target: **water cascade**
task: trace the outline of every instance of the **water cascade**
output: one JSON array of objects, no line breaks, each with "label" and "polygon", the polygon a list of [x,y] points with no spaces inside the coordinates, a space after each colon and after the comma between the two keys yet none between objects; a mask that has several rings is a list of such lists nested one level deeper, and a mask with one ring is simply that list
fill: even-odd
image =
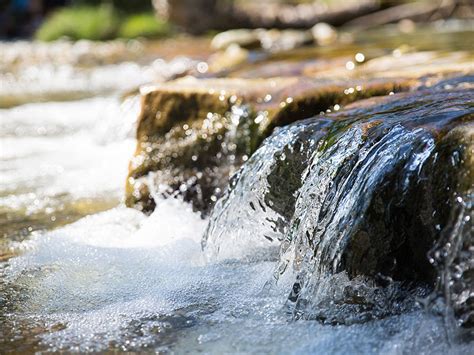
[{"label": "water cascade", "polygon": [[[82,42],[0,44],[7,55],[2,60],[0,103],[0,352],[137,352],[180,353],[397,354],[401,353],[472,354],[474,319],[474,85],[472,58],[472,24],[445,22],[429,29],[390,36],[391,28],[361,34],[352,45],[341,31],[341,42],[328,47],[313,46],[280,53],[241,48],[238,53],[248,55],[243,63],[214,71],[219,57],[233,52],[216,52],[210,57],[159,59],[141,47]],[[163,43],[173,48],[180,38]]]},{"label": "water cascade", "polygon": [[[460,144],[451,149],[446,142],[459,129],[472,130],[473,112],[468,103],[472,94],[471,90],[430,91],[386,99],[367,108],[349,108],[342,114],[325,115],[284,127],[268,139],[234,177],[226,194],[215,207],[203,242],[206,252],[212,257],[236,257],[228,254],[231,245],[240,244],[245,252],[259,254],[260,249],[280,244],[280,255],[271,284],[289,276],[294,282],[287,302],[295,316],[326,320],[329,307],[321,301],[328,298],[328,285],[344,272],[346,280],[371,277],[370,283],[380,285],[369,291],[341,289],[340,307],[364,310],[362,319],[403,311],[401,300],[411,293],[419,296],[428,290],[416,287],[435,282],[435,271],[428,263],[428,253],[437,240],[441,250],[434,252],[443,265],[440,282],[450,285],[451,272],[446,276],[447,269],[456,269],[461,290],[447,285],[463,324],[471,324],[473,311],[465,302],[473,297],[469,274],[472,269],[472,184],[469,173],[443,186],[436,185],[438,180],[448,179],[450,172],[440,172],[437,167],[443,155],[449,157],[451,166],[462,171],[463,165],[472,155],[472,133],[467,133],[467,145]],[[458,201],[462,201],[462,208],[454,208],[457,213],[448,220],[445,215]],[[396,297],[391,289],[388,302],[383,293],[401,280]],[[330,320],[346,323],[348,315],[338,313]],[[376,303],[385,304],[382,310]]]}]

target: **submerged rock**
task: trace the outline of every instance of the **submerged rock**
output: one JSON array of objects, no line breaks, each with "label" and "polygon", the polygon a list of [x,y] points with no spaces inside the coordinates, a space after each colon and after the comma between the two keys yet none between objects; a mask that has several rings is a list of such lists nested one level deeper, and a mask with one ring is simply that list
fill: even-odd
[{"label": "submerged rock", "polygon": [[434,190],[440,192],[434,196],[440,196],[433,202],[447,207],[439,211],[436,222],[441,229],[440,236],[429,254],[429,260],[437,270],[437,292],[443,296],[447,305],[446,316],[454,315],[460,325],[472,328],[474,327],[474,227],[473,223],[474,215],[474,113],[471,113],[470,121],[458,126],[450,131],[440,142],[441,152],[432,166],[434,177],[429,184]]},{"label": "submerged rock", "polygon": [[[202,79],[186,78],[142,90],[142,110],[139,118],[137,132],[138,143],[135,155],[131,162],[126,192],[126,204],[150,212],[154,207],[152,195],[164,195],[182,194],[187,201],[191,201],[197,210],[206,213],[225,189],[229,178],[275,128],[311,116],[327,109],[336,104],[340,105],[362,98],[407,89],[412,82],[407,80],[335,81],[291,77],[255,80],[239,79]],[[347,86],[361,88],[347,93]]]},{"label": "submerged rock", "polygon": [[247,49],[257,48],[261,46],[258,30],[242,29],[235,29],[219,33],[213,38],[211,42],[211,46],[213,49],[220,50],[225,49],[231,45],[236,44],[243,48],[249,48]]},{"label": "submerged rock", "polygon": [[[286,29],[287,30],[269,29],[234,29],[217,34],[212,40],[211,45],[214,49],[223,50],[231,46],[236,45],[248,49],[263,49],[271,52],[275,52],[293,49],[303,46],[307,44],[311,44],[316,40],[311,33],[307,31]],[[320,33],[321,41],[328,43],[329,39],[326,34]]]},{"label": "submerged rock", "polygon": [[[280,244],[280,261],[275,273],[275,279],[295,277],[289,301],[298,316],[327,319],[337,323],[345,321],[337,311],[331,315],[320,296],[328,293],[320,290],[342,271],[351,279],[368,276],[377,287],[384,289],[395,282],[410,282],[413,287],[420,284],[437,285],[461,325],[471,326],[473,321],[473,239],[472,226],[474,190],[473,132],[474,121],[472,77],[467,76],[415,92],[365,100],[350,106],[340,113],[317,117],[285,127],[266,140],[235,177],[225,195],[217,204],[212,214],[204,242],[207,252],[217,256],[226,250],[227,243],[247,245],[249,254],[262,248]],[[399,303],[409,294],[401,289],[396,294],[391,291],[380,302],[386,308],[375,307],[372,316],[378,317],[400,312]],[[373,297],[383,297],[380,293],[354,291],[356,296],[347,298],[341,304],[357,302],[365,313],[373,304]]]},{"label": "submerged rock", "polygon": [[315,42],[319,45],[328,45],[336,41],[337,37],[337,31],[330,25],[326,23],[318,23],[311,28],[311,33],[313,37]]}]

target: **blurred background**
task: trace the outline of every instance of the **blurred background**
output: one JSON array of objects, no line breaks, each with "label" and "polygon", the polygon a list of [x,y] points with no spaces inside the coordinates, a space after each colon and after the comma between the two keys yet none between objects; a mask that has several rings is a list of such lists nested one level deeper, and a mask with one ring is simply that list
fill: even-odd
[{"label": "blurred background", "polygon": [[418,22],[434,21],[445,18],[473,18],[473,2],[469,0],[344,0],[263,0],[259,1],[239,0],[137,0],[133,1],[121,0],[0,0],[0,39],[31,38],[48,41],[64,38],[72,39],[107,40],[117,38],[158,38],[167,37],[180,32],[199,34],[232,28],[308,28],[319,22],[324,22],[335,26],[350,25],[354,27],[365,27],[397,22],[403,19]]}]

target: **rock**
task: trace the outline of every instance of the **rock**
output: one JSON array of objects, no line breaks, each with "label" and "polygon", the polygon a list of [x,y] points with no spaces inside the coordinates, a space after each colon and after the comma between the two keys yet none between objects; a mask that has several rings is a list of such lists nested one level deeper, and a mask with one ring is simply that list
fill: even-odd
[{"label": "rock", "polygon": [[[374,104],[374,100],[358,103],[353,106],[364,105],[365,114],[370,116],[377,110],[401,110],[397,121],[402,117],[401,123],[415,130],[421,130],[430,134],[421,140],[427,142],[432,138],[434,146],[430,154],[420,167],[417,174],[406,172],[408,167],[403,159],[389,167],[390,171],[385,174],[384,181],[374,194],[360,225],[346,248],[342,263],[351,275],[374,275],[381,272],[401,280],[422,280],[434,282],[436,278],[436,271],[430,264],[427,255],[437,241],[442,239],[442,231],[452,225],[450,211],[454,211],[457,198],[463,196],[472,200],[474,163],[473,156],[474,142],[472,138],[474,119],[474,112],[471,108],[473,88],[464,88],[445,90],[423,90],[419,93],[397,95],[389,99],[376,100],[373,109],[367,110],[367,105]],[[377,115],[381,122],[375,121],[367,129],[366,135],[383,134],[387,129],[383,115]],[[413,105],[418,113],[424,112],[421,119],[408,106]],[[342,114],[347,117],[357,113],[357,109]],[[436,111],[426,110],[436,101]]]},{"label": "rock", "polygon": [[[474,217],[474,114],[471,110],[471,114],[466,116],[465,123],[454,128],[442,138],[438,146],[442,148],[438,158],[432,165],[433,177],[427,184],[433,192],[433,197],[429,200],[434,205],[435,219],[435,226],[439,226],[440,236],[428,255],[432,264],[435,268],[438,282],[437,291],[451,308],[456,319],[461,326],[474,329],[474,227],[473,223]],[[416,239],[411,242],[419,251],[423,251]]]},{"label": "rock", "polygon": [[211,42],[211,46],[215,49],[223,50],[233,45],[238,45],[243,48],[248,49],[263,49],[267,51],[275,52],[288,50],[300,47],[304,45],[313,43],[313,38],[309,32],[300,30],[257,29],[253,30],[245,29],[236,29],[223,32],[216,35]]},{"label": "rock", "polygon": [[265,1],[261,2],[251,1],[187,0],[153,0],[153,4],[159,16],[164,18],[191,33],[200,34],[210,30],[225,30],[235,28],[276,28],[280,29],[297,28],[308,28],[319,22],[326,22],[338,26],[343,24],[350,20],[372,12],[380,8],[380,4],[373,0],[347,0],[343,3],[332,3],[322,4],[318,2],[295,4],[286,4],[279,1]]},{"label": "rock", "polygon": [[[410,175],[406,159],[402,157],[386,166],[380,185],[369,187],[376,190],[370,196],[368,192],[352,198],[362,198],[369,203],[356,229],[350,234],[349,241],[343,252],[340,266],[352,276],[384,274],[399,280],[421,280],[433,282],[436,278],[436,270],[430,265],[427,255],[437,241],[442,240],[441,231],[452,225],[450,211],[454,210],[458,196],[471,200],[470,210],[472,215],[474,168],[474,142],[473,138],[474,112],[471,108],[473,89],[464,89],[424,91],[366,100],[351,105],[340,113],[328,116],[338,120],[349,119],[353,122],[363,121],[364,136],[376,142],[389,131],[393,121],[402,123],[411,130],[424,130],[427,138],[420,136],[419,141],[415,140],[412,147],[433,138],[435,146],[423,165],[418,166],[420,175]],[[289,220],[282,212],[294,210],[288,204],[296,190],[287,191],[282,185],[284,181],[297,179],[293,174],[301,170],[293,167],[286,174],[283,168],[288,163],[282,162],[267,179],[272,184],[267,196],[278,195],[279,199],[272,199],[272,208]],[[345,175],[352,170],[350,159],[358,159],[357,154],[346,158],[344,169],[333,179],[343,181]],[[398,112],[396,117],[386,116],[383,112]],[[437,102],[435,111],[427,110],[433,102]],[[342,133],[352,126],[341,125]],[[422,119],[416,116],[418,112],[424,112]],[[327,135],[337,137],[337,130]],[[287,192],[286,197],[281,195],[283,191]],[[413,151],[412,155],[420,154]]]},{"label": "rock", "polygon": [[270,30],[259,30],[258,34],[262,48],[268,51],[275,52],[284,51],[293,49],[309,44],[314,43],[311,34],[306,31],[296,30],[280,30],[272,29]]},{"label": "rock", "polygon": [[138,141],[136,153],[131,162],[126,192],[126,204],[148,212],[154,208],[152,195],[167,195],[179,194],[192,203],[196,209],[206,214],[226,187],[229,177],[255,150],[261,142],[275,128],[318,113],[337,103],[342,104],[362,98],[407,89],[412,81],[391,81],[377,80],[364,82],[364,88],[349,94],[345,93],[348,84],[357,87],[363,82],[321,81],[313,79],[288,77],[275,79],[202,79],[186,78],[142,89],[142,110],[138,121],[137,136]]},{"label": "rock", "polygon": [[313,37],[315,43],[316,43],[321,46],[329,45],[330,44],[334,43],[337,39],[337,31],[330,25],[326,23],[318,23],[311,28],[311,33]]},{"label": "rock", "polygon": [[291,270],[286,278],[296,276],[289,302],[295,304],[295,312],[308,318],[321,317],[337,323],[346,322],[339,311],[318,308],[320,289],[338,275],[346,275],[352,280],[372,280],[373,291],[364,296],[355,292],[360,312],[368,312],[369,317],[384,317],[401,311],[401,305],[412,291],[423,289],[426,297],[426,284],[436,288],[451,307],[460,324],[471,328],[474,320],[474,263],[474,244],[472,222],[474,215],[474,118],[473,102],[474,84],[471,75],[450,79],[417,91],[359,101],[336,113],[319,116],[284,127],[267,139],[232,180],[229,189],[214,209],[204,240],[208,252],[213,256],[226,249],[226,241],[244,240],[244,245],[267,247],[280,244],[280,261],[277,276]]},{"label": "rock", "polygon": [[384,77],[419,77],[436,74],[445,75],[449,73],[469,73],[474,71],[474,65],[470,53],[461,51],[457,52],[445,53],[436,51],[414,52],[410,52],[408,48],[404,47],[400,47],[393,51],[391,55],[384,56],[372,59],[359,66],[355,72],[360,75],[370,75],[373,73],[384,73]]},{"label": "rock", "polygon": [[[351,279],[363,275],[369,277],[436,286],[438,291],[451,306],[459,324],[469,327],[474,325],[474,279],[472,219],[474,215],[474,133],[473,88],[440,90],[436,89],[393,96],[389,99],[373,100],[362,104],[363,110],[357,108],[360,104],[334,117],[338,119],[367,120],[361,127],[366,141],[352,155],[348,155],[332,177],[333,184],[341,187],[322,196],[323,204],[336,205],[334,209],[327,207],[317,214],[297,200],[291,226],[304,225],[294,237],[303,240],[303,235],[307,235],[316,255],[322,259],[314,267],[315,273],[347,271]],[[387,136],[399,123],[408,131],[390,145]],[[308,198],[309,191],[314,194],[313,199],[319,198],[313,190],[305,191],[305,186],[313,180],[308,180],[299,191],[300,199]],[[331,234],[344,236],[337,244],[331,240]],[[301,219],[297,217],[303,207],[307,216]],[[371,185],[357,187],[359,179]],[[352,213],[337,215],[345,207]],[[359,169],[371,177],[367,179],[358,173]],[[320,229],[330,231],[320,236],[316,231]],[[328,220],[339,220],[338,224],[326,224]],[[341,123],[342,130],[349,130],[352,124],[347,126]],[[287,199],[279,195],[281,201],[291,201],[290,193]],[[338,198],[331,198],[339,193],[344,188],[344,193]],[[274,191],[286,191],[276,184]],[[328,138],[331,145],[339,138]],[[301,243],[295,250],[301,250],[305,244]],[[369,152],[365,160],[359,157]],[[353,186],[344,187],[349,180]],[[299,270],[305,270],[304,261]],[[296,253],[295,260],[300,260],[300,256]],[[355,204],[343,204],[352,200]],[[395,112],[395,117],[386,112]],[[272,202],[278,206],[278,199]],[[305,292],[303,298],[310,296]]]},{"label": "rock", "polygon": [[211,46],[213,49],[222,50],[234,44],[236,44],[243,48],[251,49],[261,47],[259,32],[255,30],[245,29],[236,29],[222,32],[218,34],[213,38],[211,42]]},{"label": "rock", "polygon": [[213,72],[217,73],[237,66],[247,61],[249,56],[249,51],[240,47],[238,44],[230,44],[225,50],[217,52],[210,56],[208,61],[209,63],[209,69]]},{"label": "rock", "polygon": [[273,54],[268,58],[227,68],[226,76],[250,78],[265,78],[281,76],[304,76],[330,80],[347,80],[351,78],[412,78],[422,84],[430,85],[436,83],[442,78],[451,75],[467,74],[474,71],[474,65],[469,52],[459,51],[449,53],[437,51],[413,52],[413,48],[405,46],[400,46],[389,55],[373,56],[359,52],[344,56],[336,52],[334,58],[326,59],[322,58],[316,48],[310,48],[300,51]]}]

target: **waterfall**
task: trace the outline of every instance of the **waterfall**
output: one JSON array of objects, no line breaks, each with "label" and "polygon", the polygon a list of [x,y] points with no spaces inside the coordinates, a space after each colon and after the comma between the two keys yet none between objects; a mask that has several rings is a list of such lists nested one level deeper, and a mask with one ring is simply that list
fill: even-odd
[{"label": "waterfall", "polygon": [[[351,293],[342,295],[341,303],[354,302],[354,293],[360,292],[361,283],[366,290],[358,303],[375,308],[373,298],[383,288],[384,298],[379,314],[384,315],[401,311],[394,299],[409,295],[403,283],[396,281],[408,279],[418,284],[430,279],[426,254],[429,244],[440,237],[439,226],[434,230],[428,225],[448,207],[431,203],[432,196],[424,192],[430,181],[438,172],[433,168],[438,158],[442,137],[455,126],[472,118],[471,110],[448,110],[458,103],[453,92],[449,100],[437,102],[435,97],[440,93],[423,93],[376,105],[370,110],[362,110],[356,106],[343,114],[323,115],[282,128],[273,133],[232,179],[227,193],[218,201],[201,244],[210,258],[235,258],[235,250],[254,258],[262,256],[261,250],[279,248],[278,262],[268,286],[281,282],[283,276],[290,286],[287,304],[294,317],[318,317],[330,293]],[[472,231],[458,229],[453,234],[464,240]],[[425,250],[420,259],[412,252],[410,248]],[[428,239],[422,249],[417,244],[421,238]],[[425,236],[418,238],[417,231],[423,227]],[[413,287],[414,293],[420,296],[420,288]],[[429,210],[432,216],[425,217],[423,213]],[[472,202],[472,194],[466,199]]]}]

